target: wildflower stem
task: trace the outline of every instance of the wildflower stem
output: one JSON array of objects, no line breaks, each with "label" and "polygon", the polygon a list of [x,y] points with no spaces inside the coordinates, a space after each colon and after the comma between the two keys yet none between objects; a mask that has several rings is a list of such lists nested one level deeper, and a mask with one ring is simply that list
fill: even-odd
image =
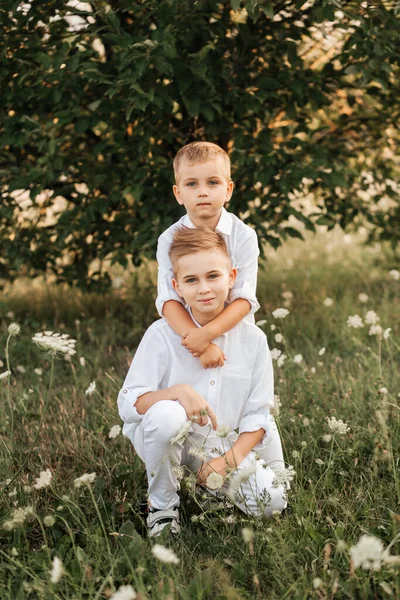
[{"label": "wildflower stem", "polygon": [[108,538],[103,519],[102,518],[98,505],[94,496],[93,491],[91,485],[88,485],[89,492],[94,506],[98,516],[106,543],[108,552],[110,559],[111,568],[111,572],[113,572],[112,556],[111,549]]},{"label": "wildflower stem", "polygon": [[9,344],[12,334],[9,334],[6,341],[6,346],[5,350],[6,358],[7,370],[9,373],[7,377],[7,383],[8,381],[7,390],[7,398],[10,409],[10,446],[13,446],[14,422],[14,411],[12,403],[11,394],[11,373],[9,355]]}]

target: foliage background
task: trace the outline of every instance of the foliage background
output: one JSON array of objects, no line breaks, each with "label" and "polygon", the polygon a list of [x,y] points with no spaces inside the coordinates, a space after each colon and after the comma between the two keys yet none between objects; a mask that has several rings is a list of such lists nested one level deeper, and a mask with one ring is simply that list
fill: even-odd
[{"label": "foliage background", "polygon": [[312,230],[315,222],[328,225],[370,222],[370,239],[389,239],[396,245],[400,219],[396,173],[399,161],[396,124],[399,116],[399,58],[400,22],[395,3],[334,0],[259,1],[173,0],[22,3],[6,0],[1,5],[0,171],[2,200],[0,210],[0,281],[52,271],[56,279],[91,289],[108,285],[108,262],[139,264],[142,255],[153,256],[158,235],[182,214],[171,193],[172,175],[171,160],[181,145],[196,139],[210,139],[230,151],[236,190],[230,208],[257,229],[260,239],[276,247],[286,236],[301,236],[299,223]]}]

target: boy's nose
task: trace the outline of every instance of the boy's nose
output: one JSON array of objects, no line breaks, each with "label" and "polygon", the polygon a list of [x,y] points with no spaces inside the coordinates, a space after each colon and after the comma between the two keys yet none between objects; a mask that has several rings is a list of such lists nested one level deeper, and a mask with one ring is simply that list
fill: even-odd
[{"label": "boy's nose", "polygon": [[198,190],[198,194],[200,197],[204,197],[209,195],[209,192],[206,186],[199,186]]},{"label": "boy's nose", "polygon": [[206,281],[200,281],[199,286],[199,292],[203,294],[206,293],[208,293],[210,289],[209,283]]}]

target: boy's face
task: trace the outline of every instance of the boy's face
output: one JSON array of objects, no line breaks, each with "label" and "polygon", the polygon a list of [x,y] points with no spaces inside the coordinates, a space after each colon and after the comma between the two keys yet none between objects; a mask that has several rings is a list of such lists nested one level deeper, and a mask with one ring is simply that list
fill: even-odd
[{"label": "boy's face", "polygon": [[233,181],[227,180],[222,161],[223,160],[218,159],[190,165],[184,160],[179,168],[177,184],[173,186],[173,192],[179,204],[184,205],[189,216],[194,224],[207,223],[220,216],[224,204],[229,201],[233,190]]},{"label": "boy's face", "polygon": [[180,258],[175,266],[176,272],[173,281],[173,286],[186,303],[191,308],[193,316],[200,325],[204,325],[221,313],[224,308],[224,304],[227,298],[236,278],[236,269],[232,268],[229,257],[217,248],[193,253]]}]

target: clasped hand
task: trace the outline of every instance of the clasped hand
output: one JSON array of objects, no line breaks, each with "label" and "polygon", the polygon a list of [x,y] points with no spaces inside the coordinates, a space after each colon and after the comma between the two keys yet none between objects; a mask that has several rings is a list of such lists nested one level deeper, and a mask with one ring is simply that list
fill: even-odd
[{"label": "clasped hand", "polygon": [[190,386],[186,384],[179,385],[178,400],[185,410],[187,415],[188,419],[197,424],[203,426],[208,424],[208,418],[210,418],[212,426],[214,430],[218,427],[216,414],[215,413],[203,397]]}]

